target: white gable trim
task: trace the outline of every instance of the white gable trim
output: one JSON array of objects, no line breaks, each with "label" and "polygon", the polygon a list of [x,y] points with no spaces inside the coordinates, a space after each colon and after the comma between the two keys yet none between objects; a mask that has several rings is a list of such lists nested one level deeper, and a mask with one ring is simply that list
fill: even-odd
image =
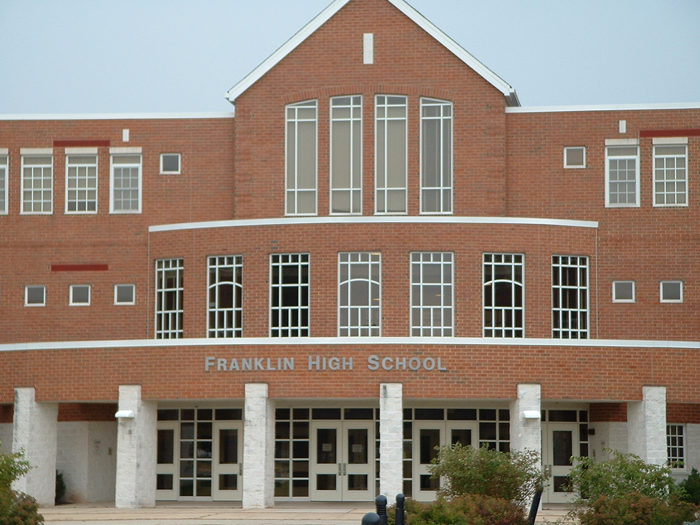
[{"label": "white gable trim", "polygon": [[[502,93],[506,98],[506,106],[520,106],[515,89],[489,69],[407,3],[403,0],[387,0],[440,43]],[[237,84],[230,89],[224,97],[235,105],[235,100],[325,23],[351,0],[334,0],[332,3]]]}]

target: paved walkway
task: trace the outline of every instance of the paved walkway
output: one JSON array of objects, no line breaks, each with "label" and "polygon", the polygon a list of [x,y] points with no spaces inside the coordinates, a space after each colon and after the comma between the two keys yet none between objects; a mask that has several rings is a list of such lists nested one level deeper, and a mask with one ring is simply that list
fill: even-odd
[{"label": "paved walkway", "polygon": [[[258,510],[244,510],[234,504],[212,503],[159,503],[155,508],[135,509],[115,509],[113,504],[70,504],[39,509],[47,525],[223,525],[360,525],[364,514],[375,510],[371,504],[359,503],[298,503],[279,503],[273,508]],[[537,523],[554,523],[566,514],[566,508],[545,508],[538,513]]]}]

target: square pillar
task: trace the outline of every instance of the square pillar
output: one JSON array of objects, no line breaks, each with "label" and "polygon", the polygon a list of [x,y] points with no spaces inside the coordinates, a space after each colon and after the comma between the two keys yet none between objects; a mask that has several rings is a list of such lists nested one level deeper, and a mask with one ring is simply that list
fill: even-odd
[{"label": "square pillar", "polygon": [[642,402],[628,402],[627,407],[628,431],[628,448],[629,452],[636,455],[649,464],[664,465],[667,461],[666,430],[666,387],[656,386],[644,386],[642,390]]},{"label": "square pillar", "polygon": [[141,387],[137,385],[120,385],[118,411],[116,415],[118,421],[115,504],[116,508],[155,507],[156,485],[157,425],[157,404],[153,402],[144,402],[141,398]]},{"label": "square pillar", "polygon": [[403,417],[402,384],[398,383],[387,384],[383,383],[380,388],[380,493],[386,496],[389,505],[394,504],[397,494],[403,493]]},{"label": "square pillar", "polygon": [[35,401],[35,387],[15,388],[12,452],[18,452],[24,449],[25,457],[33,467],[28,474],[13,483],[13,489],[30,495],[36,499],[40,506],[53,506],[55,502],[55,485],[57,442],[57,429],[58,403],[39,403]]},{"label": "square pillar", "polygon": [[243,467],[242,484],[243,488],[242,505],[244,509],[265,508],[274,506],[274,429],[275,417],[273,404],[268,397],[268,384],[245,384],[244,428],[243,435]]},{"label": "square pillar", "polygon": [[510,404],[510,443],[511,449],[520,451],[533,450],[542,456],[541,411],[541,386],[537,384],[517,384],[517,398]]}]

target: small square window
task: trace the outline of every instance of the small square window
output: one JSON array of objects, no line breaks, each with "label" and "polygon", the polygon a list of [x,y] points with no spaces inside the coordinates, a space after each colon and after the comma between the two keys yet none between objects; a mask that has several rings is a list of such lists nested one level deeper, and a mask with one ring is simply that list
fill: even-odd
[{"label": "small square window", "polygon": [[90,306],[90,285],[70,285],[70,306]]},{"label": "small square window", "polygon": [[617,281],[613,283],[613,302],[635,302],[635,281]]},{"label": "small square window", "polygon": [[45,286],[41,285],[37,286],[25,286],[25,306],[45,306],[46,302],[46,291]]},{"label": "small square window", "polygon": [[577,168],[586,168],[586,147],[564,147],[564,168],[574,169]]},{"label": "small square window", "polygon": [[161,154],[160,160],[161,158],[160,173],[163,174],[180,174],[180,153],[172,153],[170,154]]},{"label": "small square window", "polygon": [[679,303],[683,302],[683,285],[682,281],[664,281],[660,283],[660,302],[670,302]]},{"label": "small square window", "polygon": [[131,284],[118,284],[114,286],[115,294],[115,305],[131,305],[135,304],[135,285]]}]

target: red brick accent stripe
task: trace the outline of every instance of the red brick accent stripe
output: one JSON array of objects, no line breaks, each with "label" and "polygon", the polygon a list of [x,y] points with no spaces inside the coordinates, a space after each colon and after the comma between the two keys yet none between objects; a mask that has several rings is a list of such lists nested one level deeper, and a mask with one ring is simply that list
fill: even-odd
[{"label": "red brick accent stripe", "polygon": [[639,137],[659,137],[657,138],[666,137],[677,137],[700,136],[700,128],[696,128],[692,129],[675,129],[661,130],[639,130]]},{"label": "red brick accent stripe", "polygon": [[53,147],[110,147],[111,141],[109,140],[96,140],[53,140]]},{"label": "red brick accent stripe", "polygon": [[50,266],[52,272],[80,271],[106,271],[109,269],[107,264],[54,264]]}]

